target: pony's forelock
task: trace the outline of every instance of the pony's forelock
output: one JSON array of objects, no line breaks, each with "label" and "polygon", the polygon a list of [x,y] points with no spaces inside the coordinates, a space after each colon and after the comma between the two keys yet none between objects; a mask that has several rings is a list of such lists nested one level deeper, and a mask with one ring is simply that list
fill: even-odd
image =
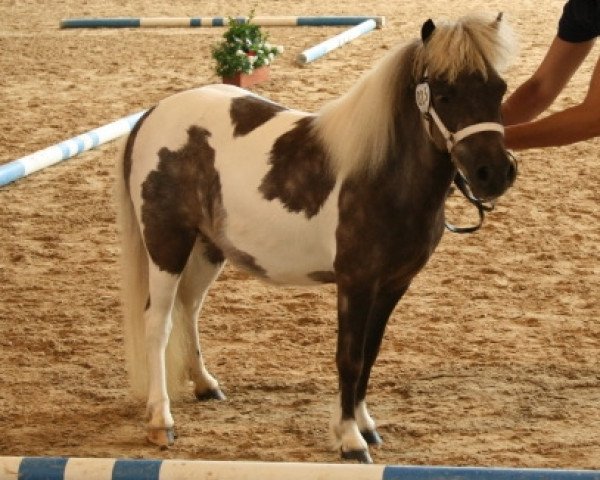
[{"label": "pony's forelock", "polygon": [[436,27],[429,39],[418,47],[413,68],[413,73],[417,79],[426,69],[430,76],[442,78],[453,83],[461,72],[480,73],[487,79],[489,67],[499,72],[504,71],[511,63],[516,53],[517,44],[514,32],[506,20],[501,17],[491,18],[480,15],[469,15],[461,18],[455,22],[443,21],[436,21]]}]

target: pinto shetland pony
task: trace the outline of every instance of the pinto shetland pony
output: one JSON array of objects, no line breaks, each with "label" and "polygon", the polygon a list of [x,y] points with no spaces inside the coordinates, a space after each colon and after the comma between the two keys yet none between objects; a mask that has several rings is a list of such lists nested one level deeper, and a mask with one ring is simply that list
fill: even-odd
[{"label": "pinto shetland pony", "polygon": [[130,133],[119,166],[119,207],[123,250],[125,331],[131,380],[136,393],[147,400],[148,439],[161,446],[170,445],[174,438],[174,421],[170,411],[169,393],[177,391],[176,385],[192,380],[197,399],[224,398],[217,381],[206,369],[200,349],[197,320],[207,291],[227,261],[272,283],[304,285],[332,282],[338,286],[338,337],[336,359],[339,376],[339,400],[331,427],[343,458],[371,462],[367,445],[382,442],[365,401],[369,377],[391,312],[437,246],[444,230],[444,203],[454,176],[463,175],[475,196],[488,201],[500,196],[514,181],[517,169],[504,146],[500,107],[507,86],[498,73],[512,53],[511,32],[501,14],[496,18],[466,17],[454,22],[424,23],[419,38],[390,52],[348,92],[313,114],[290,109],[234,86],[211,85],[175,94],[148,111]]}]

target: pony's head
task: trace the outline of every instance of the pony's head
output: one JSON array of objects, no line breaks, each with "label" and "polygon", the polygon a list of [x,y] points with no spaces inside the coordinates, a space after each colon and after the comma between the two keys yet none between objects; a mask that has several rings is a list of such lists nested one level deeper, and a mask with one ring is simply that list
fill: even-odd
[{"label": "pony's head", "polygon": [[507,85],[497,73],[506,66],[515,49],[512,33],[500,15],[491,20],[480,17],[465,17],[453,23],[442,22],[435,24],[431,19],[423,24],[420,43],[416,47],[413,66],[413,76],[416,80],[415,101],[434,144],[441,150],[447,150],[460,173],[466,178],[474,195],[483,200],[491,200],[503,193],[515,181],[516,167],[513,157],[505,150],[501,112],[501,104]]},{"label": "pony's head", "polygon": [[[455,22],[439,22],[427,21],[423,26],[421,38],[396,48],[383,58],[344,95],[324,106],[315,122],[318,133],[329,150],[334,171],[343,176],[355,173],[375,173],[389,160],[397,161],[405,153],[414,157],[414,145],[433,141],[440,149],[449,150],[443,134],[460,133],[464,136],[449,149],[456,165],[471,185],[474,194],[485,200],[498,196],[511,184],[515,176],[515,167],[504,148],[500,112],[501,100],[507,86],[498,74],[513,55],[516,45],[512,31],[500,15],[496,18],[465,17]],[[429,107],[440,116],[440,122],[428,121],[432,139],[420,137],[423,132],[418,116],[430,118]],[[415,90],[419,83],[427,87],[426,105],[420,113],[415,101]],[[489,130],[474,132],[467,127],[484,122],[496,124]]]}]

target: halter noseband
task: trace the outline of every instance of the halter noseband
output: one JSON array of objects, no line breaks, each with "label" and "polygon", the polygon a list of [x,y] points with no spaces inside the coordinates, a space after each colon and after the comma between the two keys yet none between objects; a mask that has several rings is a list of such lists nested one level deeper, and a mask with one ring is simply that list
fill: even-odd
[{"label": "halter noseband", "polygon": [[[416,86],[415,95],[416,103],[421,113],[426,131],[433,140],[430,121],[432,120],[445,140],[448,153],[452,156],[452,151],[457,144],[464,139],[474,134],[486,131],[494,131],[504,135],[504,126],[496,122],[482,122],[470,125],[456,132],[452,132],[448,130],[433,107],[431,100],[431,94],[426,70],[422,81]],[[455,233],[472,233],[479,229],[483,223],[485,212],[493,210],[495,204],[484,202],[473,195],[469,189],[467,180],[461,172],[457,164],[457,172],[454,179],[454,183],[469,202],[477,207],[479,215],[479,221],[477,225],[466,227],[458,227],[446,222],[445,227],[449,230]]]},{"label": "halter noseband", "polygon": [[432,136],[430,125],[430,120],[434,120],[433,121],[444,138],[446,142],[446,148],[450,154],[454,147],[462,140],[476,133],[487,131],[494,131],[504,135],[504,126],[496,122],[482,122],[468,126],[456,132],[450,132],[446,127],[440,118],[432,105],[430,89],[426,72],[423,80],[416,86],[415,95],[416,103],[422,115],[428,134]]}]

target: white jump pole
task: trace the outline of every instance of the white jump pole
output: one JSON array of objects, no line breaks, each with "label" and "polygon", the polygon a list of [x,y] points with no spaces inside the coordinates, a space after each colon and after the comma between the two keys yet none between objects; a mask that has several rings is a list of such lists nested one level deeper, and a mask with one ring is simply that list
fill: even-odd
[{"label": "white jump pole", "polygon": [[72,157],[97,146],[115,139],[129,133],[138,120],[145,112],[141,111],[67,140],[8,163],[0,165],[0,187],[19,179],[41,169]]},{"label": "white jump pole", "polygon": [[[156,27],[219,27],[228,25],[229,17],[218,16],[220,17],[131,17],[97,18],[74,18],[61,20],[60,28],[133,28]],[[382,28],[385,24],[385,16],[256,16],[251,19],[253,24],[261,26],[337,26],[356,25],[372,18],[376,23],[378,28]],[[249,18],[245,16],[231,17],[242,23],[248,22]]]},{"label": "white jump pole", "polygon": [[297,58],[297,62],[301,64],[309,63],[319,58],[349,42],[366,33],[376,28],[376,23],[373,19],[369,19],[347,30],[340,34],[330,38],[323,42],[300,53]]},{"label": "white jump pole", "polygon": [[600,470],[533,469],[423,466],[369,465],[350,464],[284,463],[233,461],[139,460],[98,458],[25,457],[0,457],[0,480],[600,480]]}]

